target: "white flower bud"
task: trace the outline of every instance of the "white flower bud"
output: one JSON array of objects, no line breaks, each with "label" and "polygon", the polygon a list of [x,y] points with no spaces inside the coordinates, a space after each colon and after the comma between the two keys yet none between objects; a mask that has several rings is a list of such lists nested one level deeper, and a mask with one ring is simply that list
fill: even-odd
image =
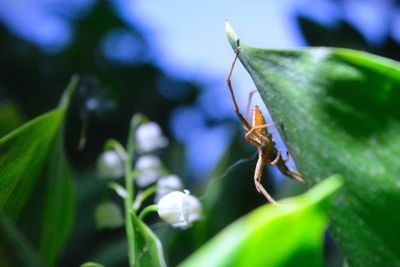
[{"label": "white flower bud", "polygon": [[164,136],[160,127],[157,123],[153,122],[148,122],[139,126],[136,131],[135,136],[138,148],[141,152],[150,152],[156,149],[163,148],[167,146],[168,144],[168,139]]},{"label": "white flower bud", "polygon": [[157,182],[157,190],[155,199],[155,203],[158,203],[161,198],[162,197],[170,192],[183,189],[183,185],[181,179],[176,175],[167,175],[169,176],[164,176],[160,178]]},{"label": "white flower bud", "polygon": [[161,219],[170,224],[174,227],[185,229],[191,226],[193,222],[201,218],[202,208],[200,201],[194,196],[190,195],[189,191],[185,190],[185,193],[178,191],[174,191],[169,193],[161,198],[158,204],[158,213]]},{"label": "white flower bud", "polygon": [[136,179],[136,183],[141,187],[145,187],[157,181],[157,180],[161,175],[161,162],[158,157],[151,155],[146,155],[139,157],[135,165],[135,169],[138,173],[138,177]]},{"label": "white flower bud", "polygon": [[97,162],[97,171],[100,178],[110,179],[114,179],[121,178],[124,174],[124,163],[121,157],[117,152],[111,150],[105,152],[101,154]]},{"label": "white flower bud", "polygon": [[124,222],[122,211],[120,209],[118,205],[113,202],[105,202],[99,205],[98,205],[95,211],[95,218],[97,226],[99,229],[106,228],[116,228],[122,226]]}]

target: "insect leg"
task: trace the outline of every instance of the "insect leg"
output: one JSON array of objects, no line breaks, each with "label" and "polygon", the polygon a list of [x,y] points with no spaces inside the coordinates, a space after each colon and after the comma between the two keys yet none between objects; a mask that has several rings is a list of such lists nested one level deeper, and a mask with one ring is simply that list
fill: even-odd
[{"label": "insect leg", "polygon": [[255,170],[254,179],[255,186],[258,192],[264,195],[265,198],[272,204],[277,204],[277,202],[271,197],[263,186],[260,182],[262,174],[265,164],[264,160],[261,153],[259,153],[259,156]]},{"label": "insect leg", "polygon": [[257,147],[257,148],[262,146],[260,142],[253,137],[247,133],[245,135],[245,139],[252,144]]},{"label": "insect leg", "polygon": [[251,101],[254,94],[255,92],[256,94],[257,90],[254,90],[250,92],[248,96],[247,105],[246,109],[245,118],[248,119],[249,111],[250,111]]},{"label": "insect leg", "polygon": [[244,126],[246,130],[250,130],[251,129],[251,125],[250,124],[243,116],[240,112],[238,107],[231,82],[231,78],[235,63],[236,63],[238,56],[240,52],[239,40],[237,41],[238,45],[238,48],[235,54],[234,60],[233,61],[226,81],[233,101],[234,107],[235,112],[240,120]]},{"label": "insect leg", "polygon": [[276,165],[282,174],[286,175],[286,176],[299,182],[304,183],[304,181],[300,173],[295,170],[288,168],[285,162],[282,160],[283,161],[278,161]]},{"label": "insect leg", "polygon": [[[259,125],[251,127],[251,129],[246,133],[246,137],[248,135],[250,135],[254,134],[255,131],[261,129],[263,129],[274,125],[274,123],[269,123],[267,124]],[[256,136],[259,137],[263,135],[261,135],[257,136],[259,135]],[[270,141],[272,140],[268,140],[266,141]]]},{"label": "insect leg", "polygon": [[287,173],[286,175],[295,180],[302,183],[306,183],[305,182],[302,178],[301,174],[295,170],[291,169],[288,169]]},{"label": "insect leg", "polygon": [[290,155],[288,151],[286,151],[286,159],[284,159],[282,160],[286,163],[289,161],[290,157]]},{"label": "insect leg", "polygon": [[272,166],[276,165],[281,158],[281,152],[279,149],[276,157],[270,164]]}]

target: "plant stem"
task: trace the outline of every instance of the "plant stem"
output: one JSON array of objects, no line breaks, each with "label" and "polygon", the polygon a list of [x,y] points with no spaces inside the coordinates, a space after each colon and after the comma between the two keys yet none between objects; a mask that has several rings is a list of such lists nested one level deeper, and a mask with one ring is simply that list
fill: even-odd
[{"label": "plant stem", "polygon": [[139,217],[139,219],[143,221],[146,216],[150,213],[153,212],[157,212],[158,210],[158,206],[154,204],[152,205],[150,205],[143,209],[140,213],[138,217]]},{"label": "plant stem", "polygon": [[129,132],[127,142],[127,151],[126,160],[124,161],[125,173],[125,187],[127,192],[127,196],[124,200],[125,216],[125,225],[127,237],[128,247],[129,267],[135,267],[135,233],[131,219],[131,212],[134,212],[132,205],[133,204],[134,188],[134,173],[132,169],[134,150],[134,135],[135,131],[141,120],[138,115],[134,115],[131,120]]},{"label": "plant stem", "polygon": [[155,185],[153,185],[143,191],[138,193],[137,195],[133,206],[136,211],[139,210],[139,209],[144,201],[151,196],[157,191],[157,186]]},{"label": "plant stem", "polygon": [[113,139],[109,139],[105,145],[104,150],[112,149],[118,153],[122,160],[127,160],[127,153],[124,148],[117,140]]},{"label": "plant stem", "polygon": [[127,158],[125,161],[125,187],[127,191],[127,195],[124,199],[125,217],[125,225],[127,237],[128,245],[129,266],[134,267],[135,263],[135,235],[131,219],[130,213],[132,209],[133,191],[133,177],[131,167],[132,156],[128,154]]}]

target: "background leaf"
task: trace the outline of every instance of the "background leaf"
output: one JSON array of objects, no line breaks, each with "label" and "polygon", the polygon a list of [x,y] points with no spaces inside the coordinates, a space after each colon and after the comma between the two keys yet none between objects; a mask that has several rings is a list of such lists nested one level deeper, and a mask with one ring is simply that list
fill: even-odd
[{"label": "background leaf", "polygon": [[[271,51],[251,48],[241,43],[240,59],[252,77],[275,122],[279,125],[278,129],[305,179],[308,183],[313,184],[334,173],[342,173],[346,179],[345,187],[330,215],[332,222],[332,232],[350,266],[400,266],[400,240],[397,235],[400,217],[396,215],[400,210],[400,157],[400,113],[398,102],[400,98],[400,63],[366,53],[345,49],[319,48],[291,51]],[[228,34],[232,47],[236,50],[236,36],[230,28]]]},{"label": "background leaf", "polygon": [[18,108],[16,104],[10,101],[0,104],[0,138],[7,134],[19,126],[23,124],[23,116],[21,112]]},{"label": "background leaf", "polygon": [[2,242],[0,245],[0,266],[10,266],[15,264],[15,262],[10,262],[6,255],[13,255],[20,266],[44,267],[44,265],[38,257],[36,250],[32,246],[28,240],[19,231],[9,219],[4,214],[0,214],[0,239]]},{"label": "background leaf", "polygon": [[[77,85],[77,78],[73,78],[63,97],[60,107],[41,116],[27,123],[0,140],[0,209],[13,223],[18,225],[20,230],[37,250],[40,258],[47,266],[53,266],[67,239],[72,222],[74,197],[71,177],[65,158],[62,145],[62,128],[66,111],[71,96]],[[4,246],[4,240],[0,240],[2,246]],[[15,262],[9,259],[10,262]]]},{"label": "background leaf", "polygon": [[305,194],[301,196],[281,202],[279,206],[265,205],[252,212],[248,215],[229,226],[181,265],[182,266],[271,266],[277,267],[282,266],[323,266],[322,251],[323,235],[326,225],[326,209],[332,195],[340,188],[342,180],[338,175],[328,179]]},{"label": "background leaf", "polygon": [[85,263],[80,266],[82,267],[103,267],[105,266],[94,262],[87,262],[89,263]]}]

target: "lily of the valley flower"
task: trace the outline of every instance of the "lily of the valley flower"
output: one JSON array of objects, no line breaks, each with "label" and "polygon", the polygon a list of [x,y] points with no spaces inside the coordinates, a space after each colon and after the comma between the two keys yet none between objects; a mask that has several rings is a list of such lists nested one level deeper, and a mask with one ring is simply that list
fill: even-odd
[{"label": "lily of the valley flower", "polygon": [[121,178],[124,174],[124,163],[121,157],[117,152],[111,150],[105,152],[101,154],[97,162],[97,170],[98,174],[101,178],[110,179],[114,179]]},{"label": "lily of the valley flower", "polygon": [[186,229],[192,225],[194,221],[201,219],[202,207],[200,201],[195,197],[191,195],[189,191],[185,190],[184,192],[176,191],[171,192],[161,198],[158,204],[158,213],[161,219],[175,227],[183,229]]},{"label": "lily of the valley flower", "polygon": [[145,153],[150,152],[157,149],[166,147],[168,144],[168,139],[164,136],[160,127],[157,123],[153,122],[148,122],[143,124],[138,127],[135,134],[135,138],[137,143],[138,150]]},{"label": "lily of the valley flower", "polygon": [[136,183],[141,187],[145,187],[157,181],[158,178],[162,176],[161,167],[161,162],[158,157],[151,155],[145,155],[138,158],[138,159],[135,166],[135,170],[138,172],[138,176],[136,179]]},{"label": "lily of the valley flower", "polygon": [[176,175],[167,175],[169,176],[164,176],[158,179],[157,184],[157,189],[155,199],[155,203],[158,203],[161,198],[162,197],[171,192],[174,191],[183,189],[183,185],[181,179]]}]

